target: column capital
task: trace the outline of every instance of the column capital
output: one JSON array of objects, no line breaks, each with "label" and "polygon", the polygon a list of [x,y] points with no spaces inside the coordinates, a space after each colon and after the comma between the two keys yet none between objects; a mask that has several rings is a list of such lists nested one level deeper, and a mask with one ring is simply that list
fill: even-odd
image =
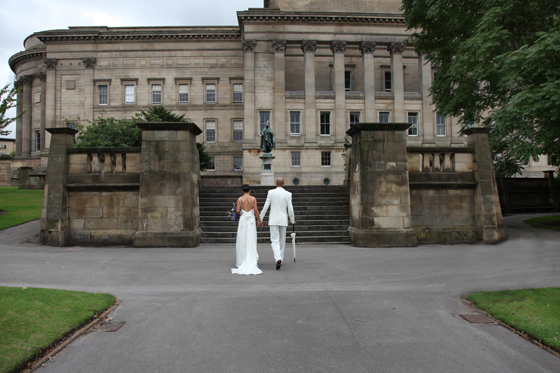
[{"label": "column capital", "polygon": [[285,53],[287,45],[287,41],[285,40],[275,40],[271,42],[275,52],[284,53]]},{"label": "column capital", "polygon": [[57,61],[59,60],[55,59],[45,59],[44,62],[45,66],[46,64],[47,69],[56,69]]},{"label": "column capital", "polygon": [[15,89],[22,87],[24,83],[23,81],[23,77],[18,78],[15,82],[14,80],[14,88],[17,88]]},{"label": "column capital", "polygon": [[330,47],[332,52],[335,53],[344,53],[346,49],[347,42],[345,41],[332,41]]},{"label": "column capital", "polygon": [[33,76],[31,75],[24,75],[19,79],[17,80],[21,80],[22,84],[23,85],[28,87],[32,87],[33,80]]},{"label": "column capital", "polygon": [[373,53],[375,52],[376,44],[375,42],[362,42],[359,48],[363,55],[364,54],[369,53]]},{"label": "column capital", "polygon": [[397,42],[393,42],[389,44],[387,50],[392,54],[398,53],[401,54],[403,53],[405,44],[403,43]]},{"label": "column capital", "polygon": [[246,52],[254,52],[254,50],[256,46],[256,41],[252,40],[248,40],[250,41],[242,41],[243,51]]},{"label": "column capital", "polygon": [[42,71],[38,73],[37,76],[40,80],[41,82],[45,82],[46,81],[47,73]]},{"label": "column capital", "polygon": [[315,53],[317,46],[317,41],[305,40],[303,41],[302,42],[302,51],[305,53]]},{"label": "column capital", "polygon": [[96,63],[96,58],[90,57],[86,57],[88,58],[83,58],[82,60],[85,68],[94,68],[94,67]]}]

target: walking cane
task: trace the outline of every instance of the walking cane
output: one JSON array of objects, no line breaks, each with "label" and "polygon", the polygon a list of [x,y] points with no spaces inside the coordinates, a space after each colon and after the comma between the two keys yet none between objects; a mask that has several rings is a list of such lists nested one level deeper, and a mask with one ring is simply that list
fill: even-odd
[{"label": "walking cane", "polygon": [[293,252],[294,260],[294,264],[296,261],[296,251],[295,240],[296,236],[295,229],[295,225],[292,225],[293,229],[293,233],[291,234],[292,240]]}]

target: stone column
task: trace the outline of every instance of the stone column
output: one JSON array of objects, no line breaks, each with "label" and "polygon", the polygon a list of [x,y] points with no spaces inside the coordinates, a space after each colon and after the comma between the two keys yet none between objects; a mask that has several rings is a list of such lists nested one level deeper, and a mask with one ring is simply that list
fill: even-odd
[{"label": "stone column", "polygon": [[196,137],[203,131],[193,123],[181,122],[164,122],[152,123],[137,123],[142,132],[141,167],[139,197],[139,223],[138,230],[133,237],[133,246],[138,247],[197,247],[200,243],[202,232],[200,225],[199,202],[199,163],[198,150],[196,146]]},{"label": "stone column", "polygon": [[39,72],[37,75],[41,83],[41,100],[40,104],[41,110],[40,126],[41,140],[41,150],[43,153],[45,149],[46,117],[46,105],[45,101],[46,93],[46,76],[47,76],[45,72]]},{"label": "stone column", "polygon": [[31,156],[32,132],[32,91],[33,77],[29,75],[23,77],[23,109],[24,113],[22,119],[22,157],[26,158]]},{"label": "stone column", "polygon": [[475,223],[478,236],[486,243],[499,243],[505,239],[505,234],[496,179],[494,171],[488,135],[491,129],[485,128],[470,128],[464,132],[468,137],[468,145],[474,147],[474,172],[477,185],[475,195]]},{"label": "stone column", "polygon": [[374,59],[374,54],[376,43],[374,42],[362,42],[360,46],[360,51],[362,52],[363,68],[364,73],[363,78],[365,103],[364,112],[364,122],[377,122],[375,106],[375,82]]},{"label": "stone column", "polygon": [[333,53],[334,87],[335,95],[335,135],[337,141],[344,141],[345,133],[348,121],[346,112],[345,87],[345,60],[344,55],[346,48],[346,41],[333,41],[331,44],[331,50]]},{"label": "stone column", "polygon": [[302,41],[302,50],[304,54],[305,83],[305,128],[306,142],[317,142],[317,131],[316,108],[316,95],[315,72],[315,54],[317,43],[316,41]]},{"label": "stone column", "polygon": [[244,144],[249,144],[254,145],[260,143],[256,140],[260,135],[258,128],[258,124],[255,120],[256,115],[255,110],[255,55],[254,51],[256,46],[256,41],[243,41],[244,61],[244,122]]},{"label": "stone column", "polygon": [[23,91],[22,93],[23,81],[21,77],[14,83],[14,87],[20,89],[17,93],[17,101],[16,114],[18,118],[16,121],[16,157],[21,157],[22,153],[22,147],[23,125],[23,120],[20,116],[23,111]]},{"label": "stone column", "polygon": [[411,247],[417,245],[417,235],[411,227],[411,219],[410,198],[406,138],[406,131],[410,125],[409,123],[359,123],[349,129],[346,133],[352,137],[352,147],[350,163],[353,167],[350,183],[351,212],[349,232],[350,238],[353,245],[363,247]]},{"label": "stone column", "polygon": [[272,44],[275,54],[275,75],[274,98],[275,102],[274,107],[274,122],[277,129],[284,128],[284,131],[277,131],[276,138],[277,142],[286,142],[286,137],[290,134],[289,124],[286,120],[285,88],[285,59],[284,59],[287,43],[286,41],[273,41]]},{"label": "stone column", "polygon": [[419,91],[422,95],[422,111],[421,124],[419,124],[419,136],[423,137],[423,144],[435,144],[435,138],[434,134],[435,124],[435,119],[434,108],[432,104],[432,101],[429,90],[432,84],[432,79],[431,62],[426,59],[426,54],[422,52],[418,54],[419,82]]},{"label": "stone column", "polygon": [[95,87],[93,83],[94,79],[94,67],[96,63],[96,58],[83,58],[83,64],[85,69],[84,74],[85,89],[84,93],[83,110],[84,116],[80,119],[87,120],[93,120],[94,92]]},{"label": "stone column", "polygon": [[66,246],[68,236],[69,224],[66,187],[68,175],[68,160],[67,149],[73,147],[74,136],[78,131],[74,129],[61,127],[62,128],[50,128],[46,130],[52,135],[46,179],[44,188],[43,203],[43,209],[39,225],[41,233],[41,243],[51,246]]},{"label": "stone column", "polygon": [[401,123],[406,121],[404,101],[404,76],[403,57],[404,43],[390,43],[388,47],[391,57],[391,69],[392,89],[394,97],[394,122]]},{"label": "stone column", "polygon": [[[43,61],[47,67],[45,104],[46,108],[45,117],[46,128],[56,128],[56,118],[55,105],[56,99],[56,71],[57,59],[47,59]],[[50,149],[51,135],[48,130],[45,137],[45,149]]]}]

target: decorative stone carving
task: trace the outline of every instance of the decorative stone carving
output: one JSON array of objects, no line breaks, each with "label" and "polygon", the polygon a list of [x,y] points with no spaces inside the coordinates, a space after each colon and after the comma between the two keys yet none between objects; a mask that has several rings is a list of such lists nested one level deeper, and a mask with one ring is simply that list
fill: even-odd
[{"label": "decorative stone carving", "polygon": [[388,45],[388,51],[392,54],[397,53],[401,53],[402,55],[404,48],[404,43],[393,42]]},{"label": "decorative stone carving", "polygon": [[48,70],[49,69],[56,69],[57,61],[59,60],[55,59],[45,59],[44,62]]},{"label": "decorative stone carving", "polygon": [[362,42],[359,47],[362,54],[370,53],[374,53],[375,52],[376,44],[375,42]]},{"label": "decorative stone carving", "polygon": [[39,72],[37,75],[38,79],[39,78],[41,82],[45,82],[46,80],[47,75],[46,72]]},{"label": "decorative stone carving", "polygon": [[332,41],[331,44],[331,51],[334,53],[344,53],[346,49],[346,41]]},{"label": "decorative stone carving", "polygon": [[33,76],[31,75],[26,75],[20,78],[23,83],[21,84],[28,86],[28,87],[32,87],[33,80]]},{"label": "decorative stone carving", "polygon": [[242,43],[244,52],[254,52],[254,50],[256,46],[256,41],[243,41]]},{"label": "decorative stone carving", "polygon": [[23,78],[21,77],[17,79],[14,83],[14,88],[19,88],[23,86]]},{"label": "decorative stone carving", "polygon": [[315,41],[311,41],[307,40],[302,42],[302,50],[305,54],[306,53],[310,52],[315,53],[317,46],[317,42]]},{"label": "decorative stone carving", "polygon": [[276,40],[271,42],[275,52],[285,53],[287,45],[287,41],[283,40]]},{"label": "decorative stone carving", "polygon": [[83,58],[83,63],[86,69],[87,68],[94,68],[94,66],[96,63],[96,58]]}]

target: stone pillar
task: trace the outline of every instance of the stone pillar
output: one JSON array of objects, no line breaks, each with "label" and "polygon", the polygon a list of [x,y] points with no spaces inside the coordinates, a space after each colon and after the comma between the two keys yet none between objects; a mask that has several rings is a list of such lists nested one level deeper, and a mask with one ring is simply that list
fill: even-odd
[{"label": "stone pillar", "polygon": [[394,97],[394,122],[398,123],[402,123],[406,121],[404,101],[404,76],[403,57],[404,43],[390,43],[388,47],[391,57],[391,69],[392,89]]},{"label": "stone pillar", "polygon": [[468,145],[474,147],[474,172],[477,185],[475,195],[475,223],[478,236],[486,243],[499,243],[505,239],[505,234],[498,191],[496,179],[494,171],[488,135],[490,129],[486,128],[470,128],[464,132],[468,137]]},{"label": "stone pillar", "polygon": [[432,104],[432,101],[429,90],[432,84],[432,75],[431,62],[427,60],[425,52],[418,53],[419,84],[419,91],[422,95],[422,111],[421,124],[419,124],[419,134],[423,139],[423,144],[435,144],[435,138],[434,134],[435,126],[435,119],[434,108]]},{"label": "stone pillar", "polygon": [[288,135],[289,137],[290,130],[289,122],[286,122],[285,86],[285,59],[284,59],[287,43],[286,41],[273,41],[272,44],[275,54],[275,69],[274,102],[274,123],[276,124],[276,128],[284,128],[284,131],[277,131],[276,137],[276,141],[280,143],[285,142]]},{"label": "stone pillar", "polygon": [[14,84],[14,87],[20,89],[17,93],[17,102],[16,113],[17,117],[16,124],[16,157],[21,157],[22,153],[22,146],[23,124],[23,118],[20,116],[23,111],[23,94],[22,90],[23,85],[23,81],[20,77]]},{"label": "stone pillar", "polygon": [[68,176],[68,160],[67,149],[73,147],[74,136],[78,131],[74,129],[61,127],[62,128],[50,128],[46,130],[52,135],[46,179],[44,188],[43,203],[44,212],[42,211],[39,227],[41,232],[41,243],[51,246],[66,246],[67,242],[69,226],[66,185]]},{"label": "stone pillar", "polygon": [[95,87],[93,83],[94,79],[94,67],[96,63],[96,58],[83,58],[82,61],[85,69],[84,74],[85,89],[84,91],[83,110],[84,116],[80,119],[87,120],[93,120],[94,94],[94,89]]},{"label": "stone pillar", "polygon": [[255,55],[254,50],[256,46],[256,41],[243,41],[244,61],[244,122],[244,144],[249,144],[253,145],[258,144],[257,140],[260,136],[258,125],[255,120],[256,115],[255,110]]},{"label": "stone pillar", "polygon": [[417,245],[417,235],[411,227],[411,219],[410,198],[406,141],[406,131],[410,125],[409,123],[360,123],[348,129],[347,134],[352,137],[351,165],[352,169],[350,184],[351,212],[349,232],[350,238],[353,245],[363,247],[411,247]]},{"label": "stone pillar", "polygon": [[198,150],[196,146],[196,137],[203,131],[193,123],[181,122],[164,122],[150,123],[137,123],[142,132],[141,167],[139,197],[139,223],[138,230],[133,237],[133,246],[138,247],[197,247],[200,243],[202,232],[200,226],[199,203],[199,163]]},{"label": "stone pillar", "polygon": [[22,157],[26,158],[31,156],[32,132],[32,91],[33,77],[29,75],[23,77],[23,109],[24,113],[22,119]]},{"label": "stone pillar", "polygon": [[376,43],[374,42],[362,42],[360,46],[360,51],[362,52],[363,68],[363,78],[365,103],[364,114],[364,122],[376,122],[375,95],[375,82],[374,59],[374,54]]},{"label": "stone pillar", "polygon": [[306,142],[317,142],[317,126],[318,126],[316,118],[316,95],[315,72],[315,54],[317,43],[316,41],[302,41],[302,50],[304,54],[305,83],[305,130]]},{"label": "stone pillar", "polygon": [[333,41],[331,44],[331,50],[333,53],[334,87],[335,95],[335,135],[337,141],[344,141],[345,133],[347,126],[346,102],[345,97],[346,93],[345,88],[345,59],[346,41]]},{"label": "stone pillar", "polygon": [[[45,117],[46,128],[55,128],[56,126],[55,101],[56,103],[56,71],[57,59],[47,59],[44,61],[47,68],[45,104],[46,108]],[[45,137],[45,149],[50,149],[51,135],[48,130]]]},{"label": "stone pillar", "polygon": [[41,83],[41,99],[40,103],[41,111],[40,123],[41,141],[40,145],[41,147],[41,151],[44,151],[45,147],[46,112],[45,98],[46,96],[46,72],[41,72],[37,74],[37,76]]}]

